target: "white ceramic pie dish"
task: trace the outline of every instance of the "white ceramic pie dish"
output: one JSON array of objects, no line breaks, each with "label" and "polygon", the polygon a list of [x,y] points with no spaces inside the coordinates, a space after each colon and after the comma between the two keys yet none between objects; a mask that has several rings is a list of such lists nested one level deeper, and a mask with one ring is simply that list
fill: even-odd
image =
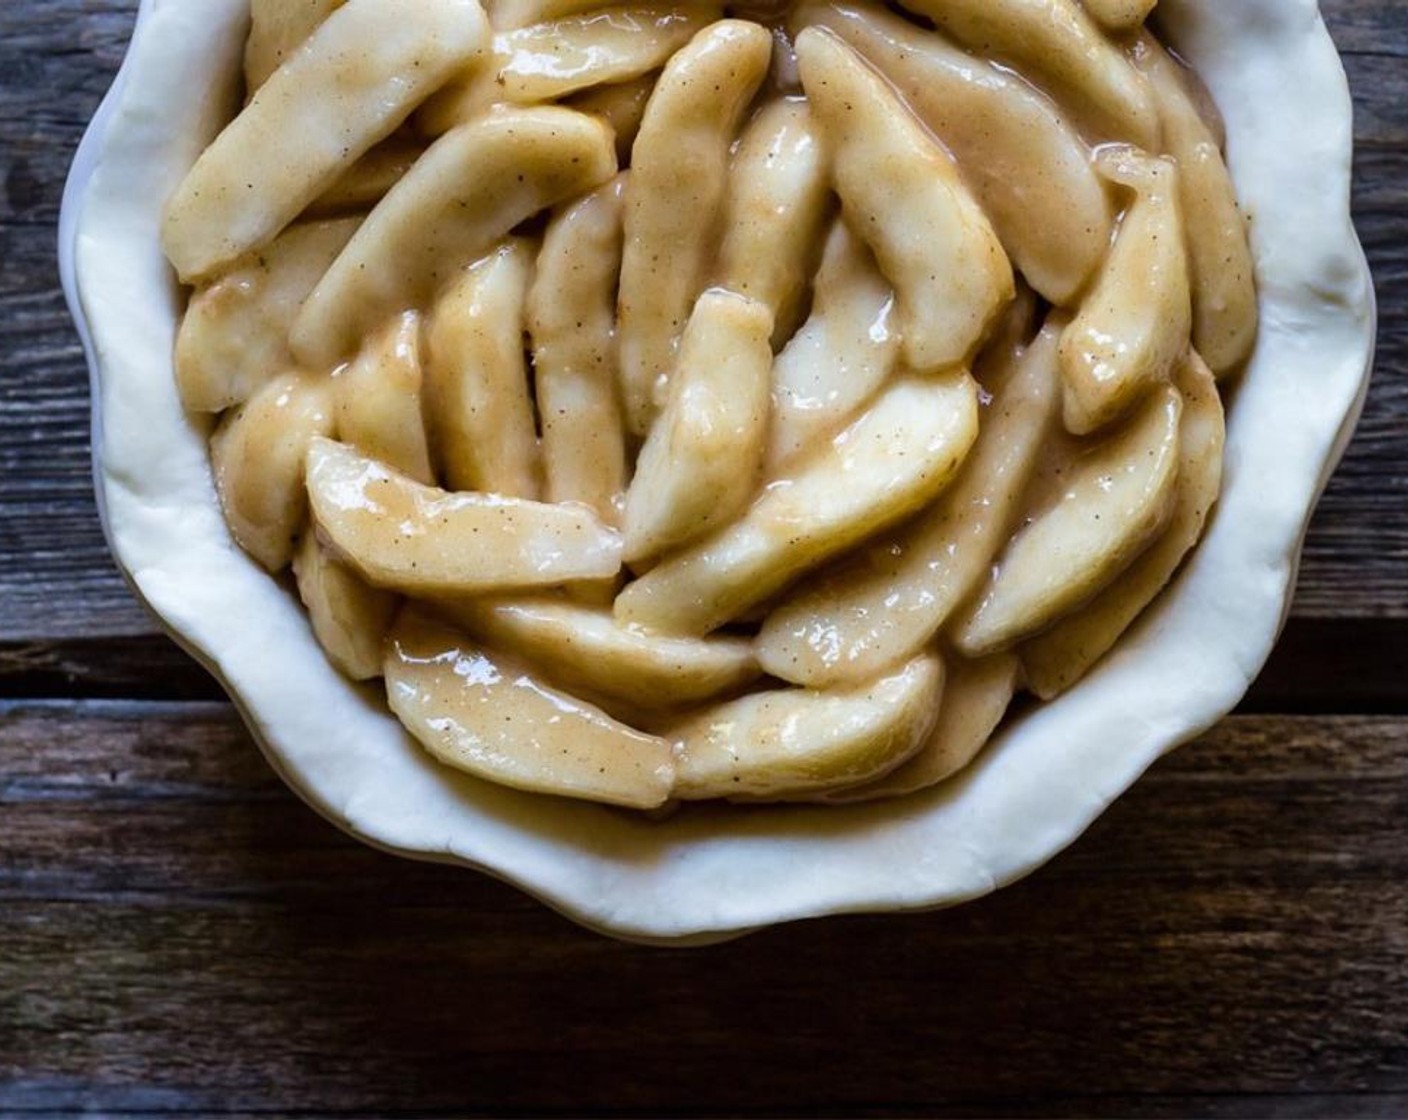
[{"label": "white ceramic pie dish", "polygon": [[1367,387],[1376,327],[1371,279],[1350,220],[1351,103],[1342,67],[1313,0],[1162,0],[1166,38],[1197,67],[1227,116],[1230,166],[1253,225],[1264,324],[1257,353],[1230,406],[1226,491],[1206,539],[1181,577],[1112,657],[1074,691],[1012,724],[963,777],[925,796],[850,808],[701,809],[658,823],[597,806],[516,793],[447,771],[411,742],[373,689],[354,688],[325,662],[296,598],[233,545],[215,499],[203,429],[182,413],[169,360],[182,299],[158,245],[160,207],[229,110],[249,0],[143,0],[128,59],[77,155],[65,199],[59,240],[64,286],[87,349],[93,384],[95,474],[100,507],[113,552],[138,595],[229,690],[275,769],[322,815],[363,840],[405,855],[465,864],[507,879],[578,921],[621,938],[701,942],[777,922],[832,913],[933,908],[970,900],[1025,875],[1068,845],[1161,755],[1205,730],[1235,706],[1267,658],[1287,611],[1303,536],[1316,500],[1350,436]]}]

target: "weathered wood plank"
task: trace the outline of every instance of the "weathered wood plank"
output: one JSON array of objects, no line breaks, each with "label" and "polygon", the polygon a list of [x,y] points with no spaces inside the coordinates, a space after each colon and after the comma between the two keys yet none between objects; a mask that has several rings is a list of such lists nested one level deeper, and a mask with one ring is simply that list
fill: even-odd
[{"label": "weathered wood plank", "polygon": [[802,924],[700,952],[641,950],[580,933],[508,888],[468,872],[398,861],[348,842],[278,788],[224,706],[91,703],[0,706],[0,945],[0,1109],[11,1110],[558,1113],[597,1111],[788,1114],[1195,1115],[1391,1115],[1408,1097],[1408,873],[1408,731],[1399,720],[1242,718],[1168,760],[1051,868],[987,901],[946,913]]},{"label": "weathered wood plank", "polygon": [[[0,304],[0,640],[145,635],[155,631],[113,570],[95,519],[88,463],[86,374],[59,295],[53,257],[53,230],[68,162],[85,124],[120,60],[135,4],[132,0],[44,0],[0,9]],[[1324,5],[1347,58],[1360,112],[1357,129],[1361,147],[1356,203],[1359,222],[1376,270],[1384,313],[1379,372],[1360,437],[1317,516],[1305,562],[1297,611],[1303,617],[1408,616],[1408,370],[1408,276],[1402,232],[1408,222],[1408,86],[1402,61],[1408,45],[1403,9],[1391,0],[1334,0]]]}]

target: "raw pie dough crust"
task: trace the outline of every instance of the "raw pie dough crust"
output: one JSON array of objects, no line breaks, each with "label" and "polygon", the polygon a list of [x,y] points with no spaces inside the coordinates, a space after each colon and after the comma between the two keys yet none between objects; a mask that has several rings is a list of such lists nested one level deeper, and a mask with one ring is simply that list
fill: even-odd
[{"label": "raw pie dough crust", "polygon": [[590,804],[522,794],[447,770],[409,739],[374,689],[354,687],[326,662],[295,595],[269,577],[231,541],[214,492],[204,430],[181,409],[170,361],[182,299],[158,241],[161,205],[233,108],[249,0],[144,0],[126,62],[74,162],[59,232],[64,282],[93,370],[95,471],[101,512],[113,551],[136,592],[229,690],[275,769],[317,811],[366,842],[410,856],[466,864],[508,880],[584,925],[631,940],[705,942],[772,923],[832,913],[933,908],[972,899],[1025,875],[1066,847],[1159,756],[1207,729],[1235,706],[1266,660],[1288,610],[1302,541],[1312,508],[1350,437],[1367,389],[1376,327],[1372,282],[1350,218],[1351,103],[1343,68],[1313,0],[1162,0],[1162,34],[1202,75],[1227,119],[1229,166],[1252,223],[1263,323],[1256,353],[1229,407],[1226,490],[1206,536],[1182,574],[1100,666],[1072,692],[1012,722],[964,774],[934,790],[907,799],[850,807],[701,808],[658,823]]}]

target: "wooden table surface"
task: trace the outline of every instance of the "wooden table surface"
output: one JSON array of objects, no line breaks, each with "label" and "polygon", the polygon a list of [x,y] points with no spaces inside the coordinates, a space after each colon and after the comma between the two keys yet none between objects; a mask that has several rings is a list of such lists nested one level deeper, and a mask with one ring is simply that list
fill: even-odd
[{"label": "wooden table surface", "polygon": [[1023,883],[981,903],[933,915],[859,917],[795,925],[707,951],[631,948],[579,930],[507,887],[472,873],[399,861],[352,843],[295,800],[269,772],[215,684],[168,643],[132,601],[107,558],[90,495],[87,374],[59,292],[53,248],[63,178],[75,143],[121,59],[136,0],[7,0],[0,8],[0,964],[0,1113],[452,1114],[1245,1115],[1408,1115],[1408,396],[1408,14],[1401,0],[1325,0],[1359,102],[1356,213],[1376,274],[1383,313],[1377,376],[1362,428],[1313,525],[1294,617],[1273,663],[1237,716],[1161,765],[1069,852]]}]

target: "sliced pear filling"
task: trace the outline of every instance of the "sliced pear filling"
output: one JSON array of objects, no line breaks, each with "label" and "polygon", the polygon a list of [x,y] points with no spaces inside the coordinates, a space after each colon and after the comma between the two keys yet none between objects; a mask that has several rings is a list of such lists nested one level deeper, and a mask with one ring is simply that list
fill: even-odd
[{"label": "sliced pear filling", "polygon": [[1008,65],[1078,113],[1096,142],[1128,141],[1154,151],[1159,139],[1159,120],[1151,92],[1118,46],[1105,37],[1077,0],[906,0],[906,7],[930,19],[962,45],[983,52]]},{"label": "sliced pear filling", "polygon": [[400,599],[394,594],[370,586],[318,541],[315,532],[309,531],[304,536],[292,563],[299,595],[307,610],[317,639],[334,665],[353,680],[367,680],[381,675],[383,642],[399,607]]},{"label": "sliced pear filling", "polygon": [[408,311],[371,337],[361,354],[335,377],[336,426],[341,439],[420,483],[432,484],[434,479],[423,415],[423,377],[420,315]]},{"label": "sliced pear filling", "polygon": [[1212,373],[1196,352],[1190,352],[1174,381],[1183,397],[1177,493],[1171,518],[1161,537],[1111,586],[1076,612],[1022,646],[1021,654],[1029,686],[1040,698],[1050,699],[1072,686],[1107,652],[1172,578],[1183,559],[1198,541],[1221,491],[1225,421]]},{"label": "sliced pear filling", "polygon": [[1086,435],[1115,421],[1156,384],[1168,381],[1174,365],[1188,348],[1191,326],[1189,276],[1175,163],[1164,159],[1153,159],[1129,149],[1113,148],[1100,153],[1099,165],[1111,181],[1134,190],[1136,197],[1124,217],[1108,259],[1094,289],[1062,339],[1061,362],[1065,381],[1064,414],[1069,431]]},{"label": "sliced pear filling", "polygon": [[618,624],[608,611],[567,601],[543,598],[518,600],[467,600],[442,605],[446,615],[471,633],[499,647],[512,649],[545,668],[555,680],[648,709],[667,710],[703,702],[746,686],[762,675],[750,641],[738,637],[680,638],[650,634]]},{"label": "sliced pear filling", "polygon": [[820,692],[785,690],[758,694],[707,710],[674,730],[672,736],[678,744],[678,772],[674,794],[686,801],[727,797],[766,799],[779,794],[826,791],[881,777],[915,754],[936,722],[944,675],[941,661],[931,656],[916,660],[896,673],[853,692]]},{"label": "sliced pear filling", "polygon": [[1170,521],[1177,489],[1182,398],[1171,386],[1153,397],[1123,430],[1076,461],[1060,499],[1013,539],[969,615],[958,621],[955,640],[965,655],[976,657],[1007,646],[1042,629],[1104,589],[1132,563]]},{"label": "sliced pear filling", "polygon": [[1206,93],[1146,25],[1156,0],[899,0],[795,0],[733,19],[716,0],[425,0],[251,0],[243,105],[167,201],[162,245],[191,295],[173,350],[176,385],[195,430],[208,431],[213,483],[234,543],[301,600],[328,663],[354,682],[384,677],[389,707],[428,752],[451,768],[513,788],[644,810],[695,800],[843,805],[918,794],[958,776],[994,741],[1019,690],[1052,700],[1150,630],[1137,625],[1194,551],[1220,496],[1226,427],[1219,384],[1253,353],[1259,324],[1251,244]]},{"label": "sliced pear filling", "polygon": [[307,483],[315,525],[335,550],[373,585],[412,594],[439,595],[492,592],[614,577],[621,568],[621,537],[584,506],[546,504],[489,494],[445,491],[420,484],[345,445],[324,439],[314,439],[307,451]]},{"label": "sliced pear filling", "polygon": [[898,530],[880,538],[802,586],[765,620],[758,642],[760,662],[774,676],[813,688],[862,679],[921,650],[987,575],[994,558],[1010,537],[1021,497],[1056,421],[1058,396],[1056,350],[1060,330],[1049,327],[1030,348],[1002,356],[1000,367],[984,387],[988,399],[974,448],[958,479],[935,505]]},{"label": "sliced pear filling", "polygon": [[773,405],[766,469],[772,476],[803,451],[834,436],[892,376],[899,358],[899,334],[894,316],[894,292],[879,271],[870,251],[839,218],[831,229],[814,285],[812,313],[778,356],[772,369]]},{"label": "sliced pear filling", "polygon": [[240,260],[213,282],[198,287],[192,295],[178,333],[175,354],[176,377],[184,407],[191,412],[218,413],[244,403],[270,379],[297,366],[289,345],[289,330],[305,300],[358,228],[361,219],[352,218],[335,221],[300,223],[289,228],[265,248]]},{"label": "sliced pear filling", "polygon": [[627,586],[616,602],[615,613],[620,621],[665,633],[700,635],[709,633],[768,599],[793,579],[916,511],[939,494],[961,467],[978,433],[977,389],[967,374],[960,378],[934,382],[904,381],[886,391],[867,415],[801,463],[793,474],[772,484],[738,521],[698,544],[672,557]]},{"label": "sliced pear filling", "polygon": [[915,754],[885,776],[821,794],[814,799],[835,804],[871,801],[918,792],[937,785],[966,768],[986,745],[1008,709],[1020,681],[1021,661],[1008,651],[976,661],[950,661],[936,724]]},{"label": "sliced pear filling", "polygon": [[882,272],[894,286],[898,297],[903,357],[918,372],[962,365],[978,347],[998,313],[1015,293],[1011,265],[986,215],[963,182],[950,154],[938,144],[884,79],[833,33],[813,26],[798,35],[796,49],[802,83],[831,156],[837,191],[852,228],[874,251]]},{"label": "sliced pear filling", "polygon": [[732,521],[746,507],[756,488],[768,432],[772,315],[766,304],[716,288],[701,295],[685,331],[676,367],[670,379],[668,400],[641,452],[625,506],[626,560],[632,562],[646,560],[705,535],[710,529]]},{"label": "sliced pear filling", "polygon": [[720,7],[712,2],[690,2],[659,6],[616,6],[498,32],[493,38],[491,59],[432,98],[418,114],[418,126],[436,136],[483,113],[497,103],[531,104],[558,100],[571,94],[630,80],[661,67],[698,32],[719,18]]},{"label": "sliced pear filling", "polygon": [[961,175],[989,217],[1004,247],[1029,284],[1050,302],[1065,306],[1076,298],[1107,253],[1115,214],[1106,190],[1092,164],[1090,151],[1068,119],[1042,94],[1010,71],[965,52],[881,7],[858,0],[827,2],[807,0],[793,12],[790,23],[795,30],[817,25],[835,32],[891,82],[921,121],[952,152]]},{"label": "sliced pear filling", "polygon": [[446,628],[413,613],[406,615],[388,637],[385,660],[387,692],[392,710],[435,757],[452,767],[517,789],[568,796],[640,809],[658,808],[670,797],[674,784],[674,761],[667,741],[632,729],[571,696],[542,684],[518,663],[476,647]]},{"label": "sliced pear filling", "polygon": [[237,543],[269,571],[277,572],[290,564],[305,523],[308,501],[305,485],[305,459],[313,442],[332,433],[334,424],[334,397],[331,384],[325,379],[296,372],[271,380],[246,404],[227,413],[211,439],[211,454],[216,486],[227,522]]},{"label": "sliced pear filling", "polygon": [[622,395],[628,429],[645,436],[656,414],[658,386],[667,379],[691,308],[705,283],[726,191],[732,142],[747,107],[767,73],[773,42],[763,27],[741,20],[722,20],[703,31],[669,61],[648,102],[631,157],[631,173],[626,191],[625,230],[618,308]]}]

